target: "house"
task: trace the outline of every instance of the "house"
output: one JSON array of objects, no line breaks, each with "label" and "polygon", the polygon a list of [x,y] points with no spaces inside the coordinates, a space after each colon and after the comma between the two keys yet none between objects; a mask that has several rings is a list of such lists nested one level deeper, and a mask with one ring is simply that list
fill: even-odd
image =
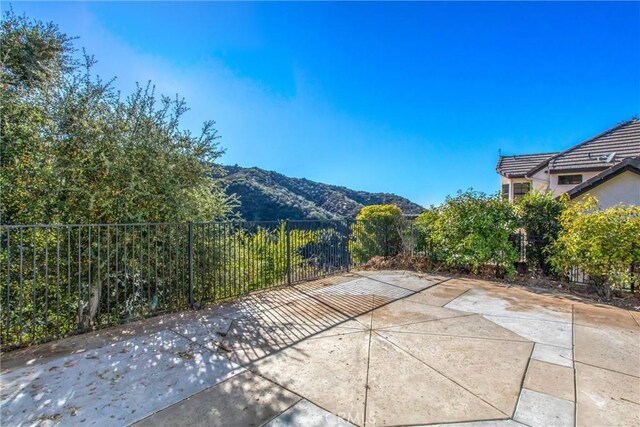
[{"label": "house", "polygon": [[621,203],[628,205],[640,205],[640,119],[633,118],[564,151],[556,153],[548,153],[500,156],[496,168],[501,178],[501,188],[503,196],[511,201],[517,200],[532,190],[541,191],[552,191],[556,197],[565,193],[573,200],[578,200],[588,195],[596,196],[601,207],[607,207]]}]

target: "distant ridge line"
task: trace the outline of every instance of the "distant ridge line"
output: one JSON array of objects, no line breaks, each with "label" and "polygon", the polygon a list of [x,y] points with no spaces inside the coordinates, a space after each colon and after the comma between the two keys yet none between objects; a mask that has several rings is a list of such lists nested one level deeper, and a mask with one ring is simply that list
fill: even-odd
[{"label": "distant ridge line", "polygon": [[374,193],[354,190],[341,186],[320,183],[304,178],[292,178],[279,173],[255,167],[247,168],[236,166],[222,166],[227,174],[219,178],[227,184],[227,193],[239,195],[241,205],[237,211],[243,219],[253,221],[263,221],[285,219],[297,220],[302,219],[345,219],[354,218],[363,206],[378,204],[394,204],[401,208],[405,215],[414,216],[422,212],[424,208],[406,198],[390,193]]}]

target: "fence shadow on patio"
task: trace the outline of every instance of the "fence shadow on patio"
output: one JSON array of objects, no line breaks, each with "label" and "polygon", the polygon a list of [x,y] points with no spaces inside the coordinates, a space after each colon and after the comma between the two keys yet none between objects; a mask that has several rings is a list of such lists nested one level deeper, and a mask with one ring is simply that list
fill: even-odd
[{"label": "fence shadow on patio", "polygon": [[305,339],[313,339],[333,335],[342,335],[367,331],[371,326],[372,319],[370,315],[373,311],[393,302],[400,300],[441,282],[430,283],[425,281],[425,287],[421,289],[411,289],[370,277],[366,274],[352,273],[334,278],[329,278],[268,291],[247,296],[234,304],[242,315],[234,320],[224,334],[224,338],[218,346],[219,352],[226,354],[232,360],[245,366],[259,361],[268,356],[290,347]]}]

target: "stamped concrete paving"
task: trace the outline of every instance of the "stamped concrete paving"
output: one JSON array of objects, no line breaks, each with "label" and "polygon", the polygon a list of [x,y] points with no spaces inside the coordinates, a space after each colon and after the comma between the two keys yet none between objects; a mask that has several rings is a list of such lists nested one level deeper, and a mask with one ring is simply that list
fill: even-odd
[{"label": "stamped concrete paving", "polygon": [[205,310],[170,315],[2,355],[2,425],[171,425],[368,426],[432,424],[476,426],[640,425],[640,317],[634,312],[588,304],[556,294],[543,294],[484,281],[389,271],[344,275],[249,295],[241,300]]}]

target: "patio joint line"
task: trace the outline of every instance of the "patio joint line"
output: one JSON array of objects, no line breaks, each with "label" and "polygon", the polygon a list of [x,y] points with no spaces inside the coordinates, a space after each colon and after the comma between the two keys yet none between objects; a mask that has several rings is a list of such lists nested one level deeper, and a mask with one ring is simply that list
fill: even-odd
[{"label": "patio joint line", "polygon": [[259,425],[259,427],[262,427],[273,421],[295,406],[303,400],[307,400],[302,397],[296,394],[299,398],[299,399],[282,411],[267,420]]},{"label": "patio joint line", "polygon": [[522,376],[520,383],[520,386],[517,400],[510,418],[514,418],[519,403],[522,395],[522,391],[524,388],[524,383],[531,363],[533,352],[535,348],[535,343],[532,344],[529,356],[527,360],[527,364]]},{"label": "patio joint line", "polygon": [[336,416],[351,424],[355,424],[354,423],[338,414],[336,414],[310,399],[275,381],[267,377],[262,374],[254,367],[254,369],[246,368],[247,372],[249,372],[257,376],[278,386],[300,398],[299,400],[284,411],[281,412],[276,416],[262,424],[263,426],[274,419],[278,417],[291,408],[299,403],[303,400],[307,401],[323,410]]},{"label": "patio joint line", "polygon": [[[397,424],[385,425],[385,427],[411,427],[434,426],[440,426],[444,425],[449,426],[458,426],[463,427],[467,425],[471,426],[472,425],[477,423],[481,423],[497,421],[507,421],[511,420],[516,421],[511,418],[506,417],[504,418],[499,418],[477,419],[466,421],[462,421],[450,423],[445,421],[445,422],[420,423],[404,424]],[[525,426],[532,427],[525,423],[517,422]]]},{"label": "patio joint line", "polygon": [[[201,390],[182,399],[176,401],[168,405],[163,407],[156,410],[150,414],[131,422],[128,426],[138,423],[153,416],[174,406],[184,401],[192,398],[196,396],[222,384],[246,372],[254,373],[244,367],[243,366],[244,370],[224,379]],[[280,387],[280,385],[273,382],[265,378],[262,378]],[[106,403],[101,409],[108,406],[110,404]],[[297,393],[296,396],[301,397]]]},{"label": "patio joint line", "polygon": [[460,335],[446,334],[428,333],[424,332],[402,331],[396,331],[380,329],[374,329],[375,331],[393,333],[408,334],[421,335],[436,336],[456,338],[475,339],[479,340],[498,341],[518,343],[528,344],[531,343],[535,344],[535,342],[527,340],[524,338],[521,340],[502,338],[479,337]]},{"label": "patio joint line", "polygon": [[391,325],[379,328],[374,328],[377,330],[386,330],[390,328],[407,326],[419,324],[426,323],[434,322],[449,319],[454,319],[472,316],[476,315],[476,313],[466,313],[464,314],[447,317],[435,319],[424,320],[407,323],[399,324],[395,325]]},{"label": "patio joint line", "polygon": [[[502,414],[506,417],[510,416],[495,406],[494,405],[467,388],[430,365],[411,353],[407,350],[393,342],[382,336],[375,331],[371,331],[384,340],[391,344],[429,368],[441,376],[455,384],[475,397],[482,401],[496,410]],[[517,402],[516,405],[517,408]]]},{"label": "patio joint line", "polygon": [[[470,287],[463,292],[452,299],[446,303],[440,307],[447,308],[449,307],[445,307],[450,304],[457,299],[461,297],[474,288],[472,288]],[[476,314],[478,314],[477,312]]]},{"label": "patio joint line", "polygon": [[[425,290],[429,289],[438,285],[447,282],[453,278],[447,278],[443,280],[437,282],[425,288],[418,290],[418,291],[401,286],[378,279],[356,273],[353,273],[357,276],[381,283],[387,285],[391,286],[411,292],[414,294],[419,293]],[[416,277],[424,280],[424,277],[414,276]],[[401,298],[406,298],[405,296]]]},{"label": "patio joint line", "polygon": [[[574,326],[578,326],[586,328],[597,329],[601,330],[597,325],[587,324],[586,324],[578,322],[574,324],[576,325]],[[639,332],[640,332],[640,330],[636,331],[635,328],[629,328],[623,327],[620,329],[624,329],[628,331]]]},{"label": "patio joint line", "polygon": [[637,402],[624,398],[621,397],[620,399],[626,402],[628,402],[632,404],[640,406],[640,402]]},{"label": "patio joint line", "polygon": [[[453,299],[442,305],[436,304],[431,304],[426,302],[409,300],[403,301],[409,303],[418,304],[429,307],[432,307],[449,308],[444,306],[448,304],[451,302],[455,299],[461,296],[469,290],[466,290],[458,296]],[[433,287],[429,288],[424,290],[427,290],[432,289]],[[417,293],[422,294],[423,290]],[[409,296],[413,296],[415,295],[411,295]],[[426,295],[428,294],[423,294]]]},{"label": "patio joint line", "polygon": [[628,313],[638,326],[639,328],[640,326],[640,321],[632,314],[630,310],[627,310]]},{"label": "patio joint line", "polygon": [[570,305],[572,309],[571,313],[572,317],[572,363],[573,372],[574,392],[574,426],[578,426],[578,410],[577,412],[578,404],[578,396],[577,385],[578,387],[577,379],[576,358],[575,351],[576,353],[575,344],[575,310],[575,304]]},{"label": "patio joint line", "polygon": [[512,316],[481,313],[476,313],[488,318],[489,316],[502,318],[522,320],[532,321],[536,321],[552,323],[558,323],[568,325],[572,325],[572,321],[567,321],[551,320],[535,318],[527,317]]},{"label": "patio joint line", "polygon": [[[370,358],[371,354],[371,344],[373,329],[372,327],[373,323],[373,319],[374,313],[372,310],[370,320],[370,326],[368,331],[369,333],[368,351],[367,358],[367,368],[365,386],[365,398],[364,407],[363,422],[363,426],[366,426],[367,422],[368,397],[369,385]],[[375,300],[375,295],[372,295],[372,304]]]},{"label": "patio joint line", "polygon": [[640,376],[638,376],[631,374],[599,366],[588,363],[578,360],[574,360],[574,363],[578,363],[595,368],[600,369],[618,374],[628,376],[634,378],[640,379]]}]

